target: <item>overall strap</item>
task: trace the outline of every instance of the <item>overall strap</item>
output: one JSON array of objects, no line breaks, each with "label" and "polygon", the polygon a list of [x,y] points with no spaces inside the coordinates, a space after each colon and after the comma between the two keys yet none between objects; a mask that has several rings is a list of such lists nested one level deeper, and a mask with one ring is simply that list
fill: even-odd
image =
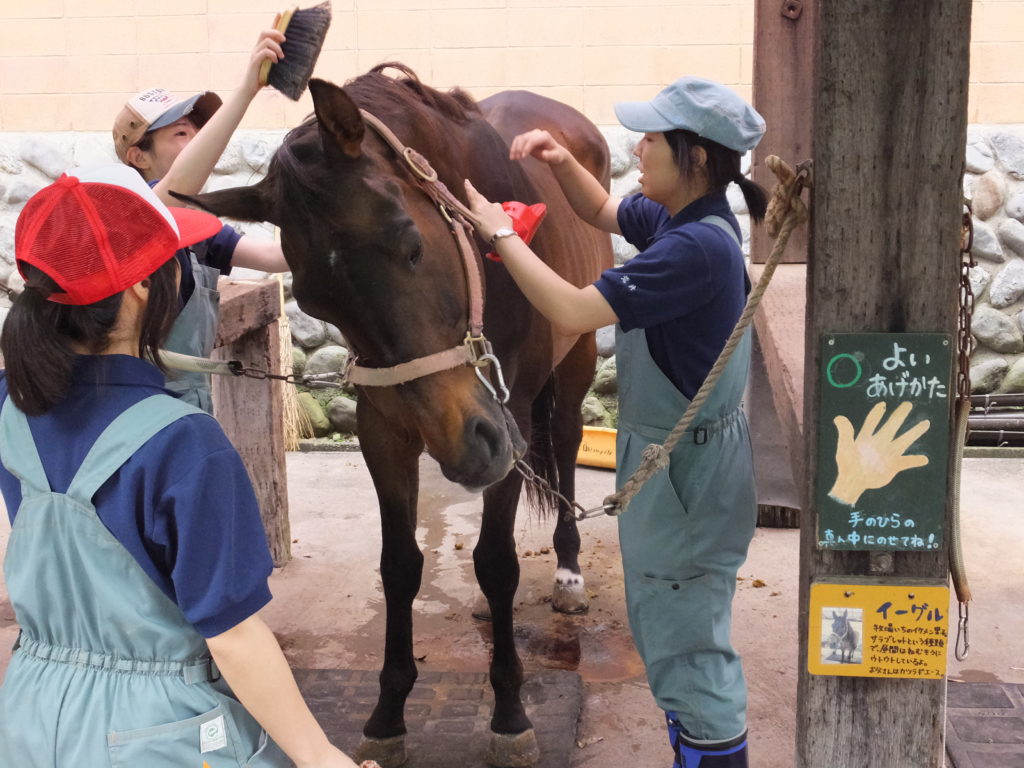
[{"label": "overall strap", "polygon": [[160,430],[182,417],[191,414],[206,414],[202,410],[169,395],[157,394],[138,402],[121,413],[106,428],[93,445],[69,486],[66,495],[84,505],[91,506],[91,499],[98,489],[140,448]]},{"label": "overall strap", "polygon": [[0,460],[5,468],[22,482],[22,497],[40,494],[50,493],[51,489],[25,414],[12,403],[9,396],[4,403],[0,417]]},{"label": "overall strap", "polygon": [[725,232],[742,250],[742,244],[731,225],[723,217],[715,215],[711,215],[701,218],[700,223],[707,223],[716,226]]},{"label": "overall strap", "polygon": [[[700,219],[700,222],[714,225],[722,230],[735,242],[742,252],[742,243],[727,220],[720,216],[714,215],[710,215]],[[744,279],[745,293],[749,294],[752,288],[752,283],[749,274],[745,268],[743,274]]]}]

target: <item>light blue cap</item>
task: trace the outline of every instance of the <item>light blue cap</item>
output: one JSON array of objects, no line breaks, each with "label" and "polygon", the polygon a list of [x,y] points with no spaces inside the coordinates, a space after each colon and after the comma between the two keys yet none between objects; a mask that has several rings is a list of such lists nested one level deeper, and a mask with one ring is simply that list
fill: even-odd
[{"label": "light blue cap", "polygon": [[684,76],[665,88],[648,102],[621,102],[614,104],[615,113],[621,124],[631,131],[654,133],[678,129],[688,130],[738,152],[744,152],[756,146],[765,132],[765,122],[761,115],[729,88],[714,81],[692,76]]}]

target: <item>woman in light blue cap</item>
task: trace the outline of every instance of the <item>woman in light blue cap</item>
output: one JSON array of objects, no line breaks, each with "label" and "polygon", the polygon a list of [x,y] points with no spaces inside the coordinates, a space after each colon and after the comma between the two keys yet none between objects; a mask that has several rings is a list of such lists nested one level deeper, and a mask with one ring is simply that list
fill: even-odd
[{"label": "woman in light blue cap", "polygon": [[[508,216],[466,183],[478,233],[494,247],[528,299],[557,326],[574,335],[616,323],[619,412],[617,439],[617,485],[621,485],[637,468],[645,445],[663,442],[706,377],[742,311],[749,286],[740,245],[742,234],[724,194],[729,182],[739,184],[754,222],[762,220],[766,207],[766,192],[740,173],[741,154],[755,147],[765,130],[761,115],[730,89],[706,79],[683,76],[648,102],[616,103],[615,112],[625,128],[643,133],[634,152],[639,161],[641,193],[616,199],[546,131],[534,130],[514,138],[509,155],[514,159],[536,158],[548,164],[580,218],[601,229],[622,235],[641,252],[626,264],[605,271],[595,283],[580,289],[557,276],[516,236]],[[650,479],[618,520],[630,625],[656,702],[665,711],[675,768],[743,768],[747,767],[746,690],[740,659],[730,642],[731,606],[738,572],[755,530],[756,510],[750,439],[741,403],[749,368],[750,336],[744,338],[686,435],[672,452],[669,469]]]}]

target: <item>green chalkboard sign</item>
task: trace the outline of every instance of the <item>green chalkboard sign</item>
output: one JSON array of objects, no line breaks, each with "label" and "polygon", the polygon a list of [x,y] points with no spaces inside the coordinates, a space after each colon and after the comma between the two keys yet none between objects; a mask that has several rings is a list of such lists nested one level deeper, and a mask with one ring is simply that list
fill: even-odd
[{"label": "green chalkboard sign", "polygon": [[943,334],[869,334],[829,334],[822,339],[816,496],[818,515],[817,545],[822,549],[853,550],[931,550],[941,547],[946,497],[951,390],[951,337]]}]

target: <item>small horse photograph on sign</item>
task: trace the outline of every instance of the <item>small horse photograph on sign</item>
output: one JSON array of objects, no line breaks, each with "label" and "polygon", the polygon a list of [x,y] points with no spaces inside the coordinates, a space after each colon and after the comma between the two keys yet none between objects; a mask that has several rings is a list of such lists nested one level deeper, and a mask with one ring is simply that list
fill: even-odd
[{"label": "small horse photograph on sign", "polygon": [[863,660],[862,649],[863,630],[863,609],[857,608],[849,609],[845,608],[823,607],[821,614],[822,629],[821,658],[822,664],[860,664]]}]

